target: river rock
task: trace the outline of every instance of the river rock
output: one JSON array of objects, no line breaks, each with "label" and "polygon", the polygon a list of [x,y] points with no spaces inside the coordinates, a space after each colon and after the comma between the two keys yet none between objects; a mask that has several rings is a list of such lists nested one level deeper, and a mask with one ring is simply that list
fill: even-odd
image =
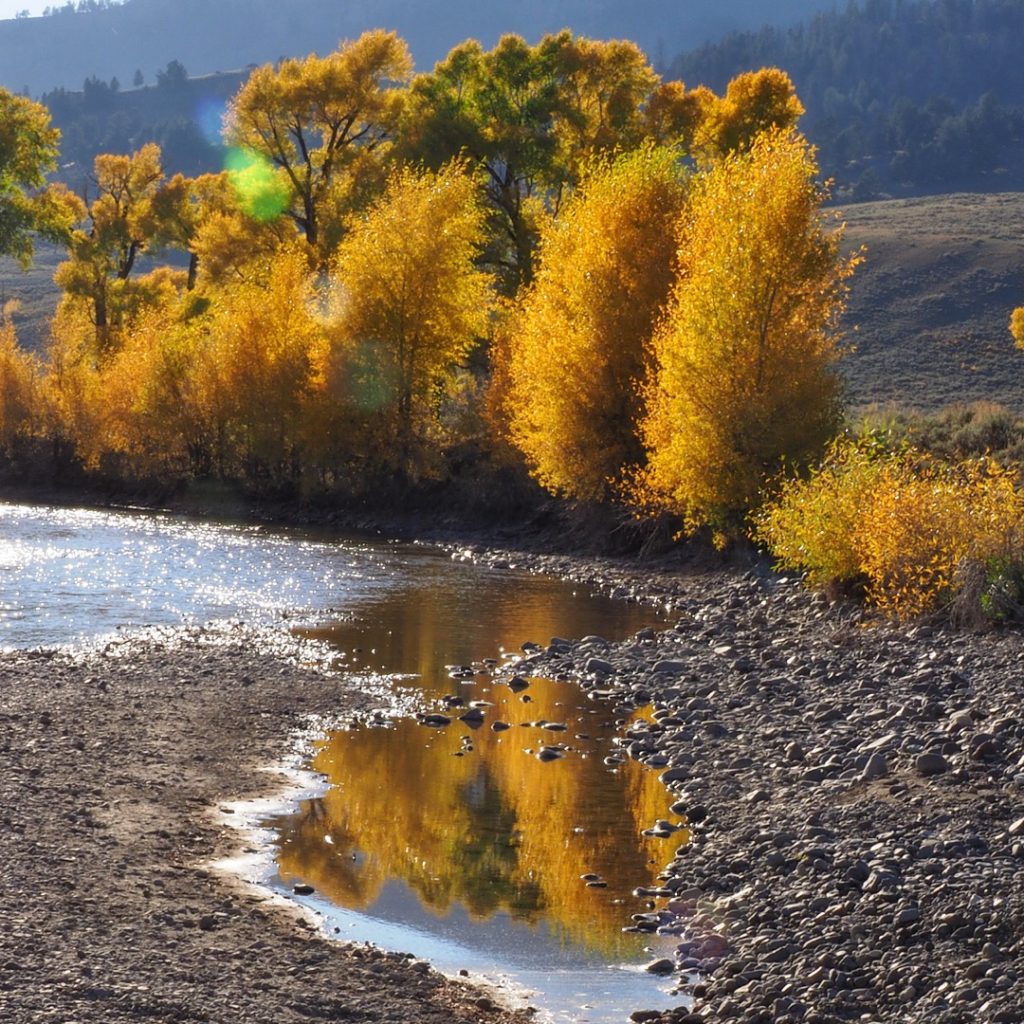
[{"label": "river rock", "polygon": [[932,752],[926,752],[918,755],[915,761],[915,769],[917,773],[923,776],[932,776],[942,774],[948,772],[951,767],[945,757],[940,754]]},{"label": "river rock", "polygon": [[644,970],[648,973],[660,975],[670,975],[675,969],[675,964],[673,960],[666,958],[659,958],[650,962],[644,966]]},{"label": "river rock", "polygon": [[885,757],[881,753],[875,752],[870,756],[861,773],[861,777],[863,781],[870,781],[887,776],[889,773],[888,765]]},{"label": "river rock", "polygon": [[676,674],[680,674],[686,671],[688,667],[686,663],[680,660],[671,659],[667,659],[656,662],[653,667],[653,673]]},{"label": "river rock", "polygon": [[548,762],[565,757],[566,752],[563,748],[551,746],[543,746],[536,754],[537,759],[543,762]]},{"label": "river rock", "polygon": [[452,721],[450,717],[437,713],[422,714],[417,716],[417,720],[420,724],[428,727],[441,728],[450,725]]}]

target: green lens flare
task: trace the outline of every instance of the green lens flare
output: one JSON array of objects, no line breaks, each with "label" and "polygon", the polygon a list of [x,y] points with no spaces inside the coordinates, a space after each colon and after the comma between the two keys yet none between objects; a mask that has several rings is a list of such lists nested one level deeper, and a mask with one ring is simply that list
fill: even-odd
[{"label": "green lens flare", "polygon": [[251,150],[238,148],[229,150],[224,163],[239,206],[249,217],[262,223],[274,220],[288,207],[289,193],[287,186],[279,177],[270,162],[263,155]]}]

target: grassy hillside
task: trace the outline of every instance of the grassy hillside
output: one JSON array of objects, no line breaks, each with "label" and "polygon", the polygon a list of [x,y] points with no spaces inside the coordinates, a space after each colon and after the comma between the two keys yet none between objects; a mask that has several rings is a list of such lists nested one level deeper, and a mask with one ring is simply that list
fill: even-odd
[{"label": "grassy hillside", "polygon": [[1024,302],[1024,193],[961,194],[857,204],[845,210],[850,246],[867,245],[867,258],[854,280],[847,323],[860,328],[848,338],[857,348],[844,365],[853,405],[896,404],[930,411],[953,402],[990,399],[1024,414],[1024,353],[1014,349],[1007,326],[1011,310]]},{"label": "grassy hillside", "polygon": [[[964,194],[857,204],[845,210],[849,246],[867,246],[867,256],[854,281],[847,320],[849,341],[857,348],[843,363],[853,407],[898,405],[928,411],[956,402],[989,399],[1024,415],[1024,352],[1015,351],[1006,326],[1013,307],[1024,303],[1024,192],[980,195]],[[21,298],[24,307],[17,319],[20,339],[29,347],[41,348],[57,296],[51,280],[60,253],[43,247],[33,270],[23,275],[11,261],[0,262],[0,295]]]}]

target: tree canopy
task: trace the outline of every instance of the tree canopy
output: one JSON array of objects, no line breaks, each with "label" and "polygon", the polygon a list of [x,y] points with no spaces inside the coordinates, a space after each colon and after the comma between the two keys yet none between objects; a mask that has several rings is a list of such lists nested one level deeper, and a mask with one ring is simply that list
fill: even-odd
[{"label": "tree canopy", "polygon": [[289,200],[285,208],[313,248],[321,245],[325,219],[337,212],[330,207],[346,174],[352,173],[360,157],[379,149],[392,138],[402,106],[403,92],[391,87],[408,79],[413,65],[405,43],[392,32],[370,31],[323,58],[314,54],[302,59],[290,59],[256,68],[230,105],[226,122],[226,141],[231,145],[266,158],[281,175]]},{"label": "tree canopy", "polygon": [[47,172],[55,168],[59,149],[59,132],[51,126],[49,112],[40,104],[0,88],[0,254],[15,258],[25,267],[31,262],[34,249],[33,236],[37,233],[56,240],[64,237],[74,219],[75,208],[61,188],[45,188]]}]

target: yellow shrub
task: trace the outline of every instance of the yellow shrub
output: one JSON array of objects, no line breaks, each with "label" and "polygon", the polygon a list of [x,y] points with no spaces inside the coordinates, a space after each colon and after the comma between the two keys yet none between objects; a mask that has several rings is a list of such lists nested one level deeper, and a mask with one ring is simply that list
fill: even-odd
[{"label": "yellow shrub", "polygon": [[1007,470],[988,458],[949,464],[912,450],[881,454],[866,442],[837,444],[825,464],[807,479],[788,483],[757,519],[756,536],[772,550],[781,565],[805,571],[809,585],[864,579],[868,601],[900,619],[915,616],[948,605],[963,587],[971,569],[980,569],[981,578],[992,580],[1024,566],[1024,498],[1016,471]]},{"label": "yellow shrub", "polygon": [[863,572],[860,554],[855,545],[858,518],[867,504],[884,465],[875,446],[865,441],[859,443],[835,442],[822,464],[806,478],[792,478],[783,485],[778,495],[756,517],[755,538],[773,552],[780,565],[803,571],[810,586],[819,587],[835,582],[847,583],[856,580]]},{"label": "yellow shrub", "polygon": [[11,451],[18,439],[31,436],[38,432],[38,424],[41,417],[41,402],[39,369],[37,360],[19,347],[14,327],[5,308],[0,325],[0,450]]},{"label": "yellow shrub", "polygon": [[1019,348],[1024,348],[1024,307],[1019,307],[1012,312],[1010,323],[1010,330],[1016,344]]}]

